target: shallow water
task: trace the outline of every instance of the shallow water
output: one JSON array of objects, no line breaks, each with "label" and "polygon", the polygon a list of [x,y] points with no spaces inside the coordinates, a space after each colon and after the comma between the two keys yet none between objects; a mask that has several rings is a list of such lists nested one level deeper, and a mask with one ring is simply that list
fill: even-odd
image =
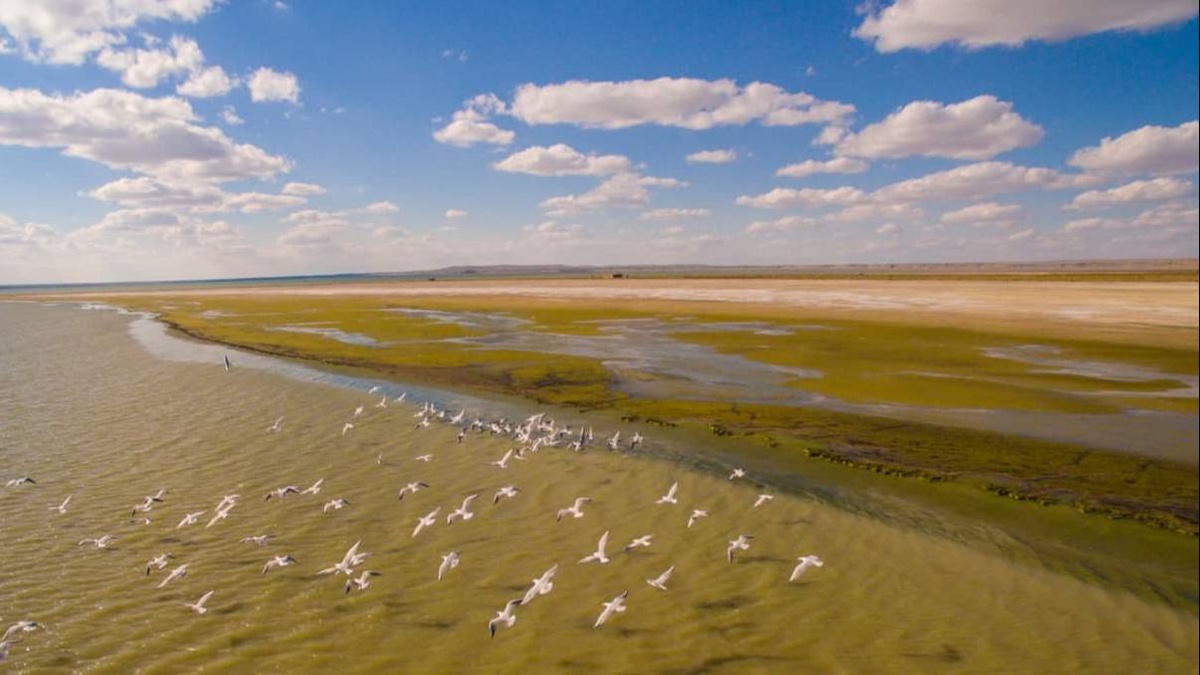
[{"label": "shallow water", "polygon": [[[520,672],[1196,672],[1197,616],[962,543],[944,533],[894,524],[910,506],[896,500],[893,520],[851,512],[817,496],[780,495],[756,510],[757,486],[652,457],[547,448],[502,470],[490,464],[514,444],[505,438],[472,434],[459,446],[449,425],[414,429],[415,404],[437,394],[407,387],[407,401],[379,409],[357,380],[273,360],[269,370],[250,367],[258,356],[235,354],[230,373],[220,367],[221,348],[190,344],[179,353],[211,348],[214,358],[194,361],[149,351],[127,331],[154,330],[154,322],[64,307],[0,304],[0,478],[33,475],[38,484],[0,489],[0,618],[38,620],[45,628],[21,636],[3,667],[15,672]],[[369,555],[363,568],[382,572],[363,593],[344,594],[341,578],[315,576],[359,539]],[[555,562],[560,565],[553,592],[517,610],[518,622],[488,638],[487,621]],[[475,519],[410,536],[418,517],[440,506],[442,515],[476,491]],[[162,551],[191,566],[187,577],[158,590],[161,571],[146,578],[144,563]],[[305,487],[324,477],[322,494],[263,502],[266,491],[291,483]],[[131,507],[162,487],[168,492],[145,524],[128,522]],[[628,611],[593,629],[601,603],[628,589]],[[243,495],[227,520],[206,529],[203,522],[223,494]],[[788,583],[796,556],[819,554],[827,565]],[[593,498],[581,519],[554,520],[555,513],[579,495]],[[609,530],[609,564],[577,564]],[[267,557],[287,552],[301,562],[263,576],[259,571]],[[726,563],[726,543],[742,533],[754,535],[750,549]],[[108,533],[118,537],[112,551],[88,550],[75,542]],[[437,582],[439,557],[454,549],[463,563]],[[664,593],[643,583],[672,564],[677,568]],[[493,506],[490,494],[506,483],[521,487],[518,497]],[[630,553],[619,550],[634,536],[654,533],[653,546]],[[674,480],[680,481],[678,506],[653,504]],[[210,589],[215,592],[203,617],[183,607]],[[432,487],[398,501],[396,489],[420,479]],[[174,529],[184,512],[208,510],[200,525]],[[265,532],[277,537],[263,549],[238,540]],[[351,501],[342,511],[322,513],[322,503],[338,496]],[[478,402],[484,415],[511,414],[502,403]],[[706,508],[712,516],[687,529],[690,509]],[[366,409],[344,437],[340,430],[359,404]],[[624,425],[596,432],[632,434],[636,427]],[[71,494],[66,515],[50,510]],[[1005,534],[977,524],[1007,546]],[[281,415],[282,432],[265,431]]]}]

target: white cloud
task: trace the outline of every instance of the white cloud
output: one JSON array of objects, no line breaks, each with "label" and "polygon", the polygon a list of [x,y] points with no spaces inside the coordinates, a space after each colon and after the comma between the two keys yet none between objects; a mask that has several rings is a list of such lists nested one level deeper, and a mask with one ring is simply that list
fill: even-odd
[{"label": "white cloud", "polygon": [[115,169],[127,169],[154,176],[167,182],[218,181],[252,178],[267,178],[291,168],[287,160],[269,154],[256,146],[232,142],[219,128],[196,126],[197,116],[185,100],[177,98],[148,98],[132,92],[108,89],[76,93],[70,96],[50,95],[31,89],[7,89],[0,86],[0,144],[63,149],[64,154],[98,162]]},{"label": "white cloud", "polygon": [[858,132],[845,134],[833,145],[836,155],[875,158],[896,158],[912,156],[943,157],[958,159],[988,159],[1006,151],[1036,144],[1043,135],[1043,130],[1012,111],[1012,105],[987,94],[957,103],[945,105],[931,101],[914,101],[875,124],[870,125]]},{"label": "white cloud", "polygon": [[1093,190],[1078,195],[1063,208],[1072,209],[1100,208],[1140,201],[1158,201],[1179,198],[1192,193],[1192,184],[1189,180],[1165,177],[1160,177],[1149,180],[1137,180],[1124,185],[1106,190]]},{"label": "white cloud", "polygon": [[924,217],[924,210],[910,203],[886,204],[874,204],[868,203],[853,205],[823,217],[822,221],[837,223],[848,223],[868,221],[891,220],[914,220]]},{"label": "white cloud", "polygon": [[299,104],[300,86],[295,75],[289,72],[281,72],[268,68],[262,67],[252,72],[246,82],[253,102],[261,102],[284,101],[294,104]]},{"label": "white cloud", "polygon": [[971,49],[998,45],[1019,46],[1030,40],[1056,41],[1089,34],[1117,30],[1145,31],[1196,16],[1198,4],[1193,0],[1056,0],[1050,3],[1037,0],[974,0],[970,2],[955,0],[898,0],[879,11],[873,9],[853,32],[856,37],[873,42],[879,52],[892,52],[907,48],[928,50],[949,42]]},{"label": "white cloud", "polygon": [[286,195],[301,196],[314,196],[326,194],[326,189],[319,185],[310,183],[296,182],[287,182],[281,190],[281,193]]},{"label": "white cloud", "polygon": [[690,163],[727,163],[736,161],[737,157],[736,151],[732,149],[717,149],[700,151],[687,155],[684,160]]},{"label": "white cloud", "polygon": [[1194,205],[1181,202],[1175,202],[1160,205],[1145,211],[1136,216],[1130,223],[1133,227],[1160,228],[1175,228],[1196,230],[1200,225],[1200,208]]},{"label": "white cloud", "polygon": [[455,112],[447,125],[433,133],[433,137],[436,141],[458,147],[466,147],[479,143],[483,143],[502,146],[511,144],[516,136],[514,132],[502,129],[489,121],[489,115],[505,111],[505,106],[495,94],[479,94],[465,103],[463,109]]},{"label": "white cloud", "polygon": [[582,194],[553,197],[543,201],[540,206],[550,215],[555,216],[573,215],[585,212],[601,211],[613,208],[635,208],[643,206],[649,202],[649,192],[646,187],[684,187],[687,183],[673,179],[641,176],[633,173],[620,173],[609,178],[592,190]]},{"label": "white cloud", "polygon": [[711,214],[711,210],[702,208],[664,208],[644,212],[638,217],[642,220],[669,220],[691,218],[708,218]]},{"label": "white cloud", "polygon": [[228,93],[237,83],[219,66],[211,66],[192,73],[188,80],[177,86],[176,91],[181,95],[196,98],[205,98],[222,96]]},{"label": "white cloud", "polygon": [[618,155],[607,155],[583,154],[562,143],[547,147],[534,146],[513,154],[500,161],[493,164],[492,168],[499,171],[544,176],[590,175],[597,176],[628,172],[631,168],[631,163],[626,157]]},{"label": "white cloud", "polygon": [[116,203],[128,209],[172,209],[196,212],[218,211],[224,209],[228,194],[216,186],[205,184],[186,185],[166,183],[143,176],[135,178],[125,178],[114,180],[99,187],[85,194],[98,200]]},{"label": "white cloud", "polygon": [[865,202],[868,194],[857,188],[845,186],[840,188],[827,189],[805,188],[801,189],[783,188],[776,188],[764,194],[755,196],[741,195],[736,200],[736,204],[762,208],[772,208],[772,209],[836,205],[845,206]]},{"label": "white cloud", "polygon": [[990,226],[995,227],[1009,227],[1024,215],[1024,209],[1018,204],[1002,204],[995,202],[985,202],[968,206],[957,210],[944,213],[941,217],[941,222],[955,224],[968,224],[978,227]]},{"label": "white cloud", "polygon": [[232,106],[228,105],[223,107],[219,114],[221,118],[227,125],[234,126],[239,125],[244,123],[244,120],[237,114],[236,109]]},{"label": "white cloud", "polygon": [[286,246],[303,247],[326,246],[334,244],[334,237],[340,233],[346,228],[346,224],[334,220],[326,221],[319,221],[298,223],[277,237],[277,243]]},{"label": "white cloud", "polygon": [[809,160],[784,166],[775,172],[775,176],[801,178],[816,174],[855,174],[863,172],[868,168],[868,164],[862,160],[845,157],[839,157],[827,161]]},{"label": "white cloud", "polygon": [[579,240],[588,234],[586,229],[581,224],[562,224],[555,221],[546,221],[539,224],[527,226],[523,229],[528,233],[528,238],[547,243],[569,243]]},{"label": "white cloud", "polygon": [[1007,236],[1006,240],[1010,242],[1014,242],[1026,240],[1034,237],[1035,231],[1031,228],[1027,228],[1013,233]]},{"label": "white cloud", "polygon": [[964,165],[891,184],[871,193],[875,201],[886,202],[955,199],[978,199],[1005,192],[1033,189],[1056,189],[1086,186],[1095,182],[1093,177],[1063,174],[1047,168],[1026,167],[1004,162],[993,161]]},{"label": "white cloud", "polygon": [[885,236],[895,236],[903,233],[903,229],[898,225],[890,222],[881,225],[874,230],[874,233]]},{"label": "white cloud", "polygon": [[797,216],[788,216],[777,219],[765,221],[753,221],[746,226],[745,231],[750,234],[767,233],[781,233],[803,228],[809,228],[817,225],[818,221],[812,218]]},{"label": "white cloud", "polygon": [[1096,217],[1071,220],[1064,224],[1062,228],[1066,232],[1077,232],[1096,229],[1109,229],[1119,227],[1124,224],[1122,220]]},{"label": "white cloud", "polygon": [[467,217],[469,215],[466,211],[455,209],[448,209],[444,214],[444,218],[449,219],[458,219]]},{"label": "white cloud", "polygon": [[136,88],[148,88],[156,86],[161,80],[198,71],[204,62],[204,57],[196,41],[173,35],[165,49],[127,49],[105,48],[96,55],[96,63],[102,67],[112,71],[121,73],[121,81],[128,86]]},{"label": "white cloud", "polygon": [[791,126],[809,123],[839,123],[854,111],[853,105],[822,101],[806,93],[789,93],[774,84],[753,82],[741,88],[730,79],[708,80],[663,77],[654,80],[606,81],[575,81],[546,85],[523,84],[517,88],[509,113],[527,124],[569,124],[588,128],[617,129],[648,124],[696,129],[705,129],[727,125],[743,125],[756,120],[766,126]]},{"label": "white cloud", "polygon": [[387,214],[399,212],[399,207],[390,201],[377,201],[354,211],[366,214]]},{"label": "white cloud", "polygon": [[1173,128],[1148,125],[1114,138],[1105,137],[1098,146],[1081,149],[1073,154],[1068,163],[1087,171],[1109,174],[1167,174],[1196,172],[1200,166],[1200,121],[1190,121]]},{"label": "white cloud", "polygon": [[307,203],[304,197],[288,195],[279,195],[255,192],[246,193],[232,194],[226,201],[227,206],[239,210],[244,213],[256,213],[279,210],[294,207]]}]

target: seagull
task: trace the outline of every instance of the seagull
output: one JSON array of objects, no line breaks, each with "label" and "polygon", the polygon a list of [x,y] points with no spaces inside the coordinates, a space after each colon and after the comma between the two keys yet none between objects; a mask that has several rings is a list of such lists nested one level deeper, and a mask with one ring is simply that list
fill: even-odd
[{"label": "seagull", "polygon": [[283,416],[279,416],[274,422],[271,426],[266,429],[267,432],[277,432],[281,431],[282,426]]},{"label": "seagull", "polygon": [[358,553],[358,548],[361,543],[360,539],[344,554],[343,559],[332,567],[321,570],[316,574],[320,575],[341,572],[348,576],[352,575],[353,570],[352,568],[363,561],[367,554],[362,554]]},{"label": "seagull", "polygon": [[428,514],[420,518],[412,534],[413,539],[426,527],[432,526],[435,522],[436,517],[440,510],[440,506]]},{"label": "seagull", "polygon": [[629,447],[631,450],[644,441],[644,437],[638,432],[635,432],[633,436],[630,441]]},{"label": "seagull", "polygon": [[652,534],[638,537],[632,540],[623,550],[627,552],[635,548],[644,547],[649,547],[651,544]]},{"label": "seagull", "polygon": [[822,559],[815,555],[808,555],[797,558],[798,564],[793,570],[789,578],[789,582],[794,581],[806,572],[810,567],[823,567],[824,563]]},{"label": "seagull", "polygon": [[162,588],[172,581],[186,577],[188,570],[188,564],[185,563],[175,568],[158,584],[156,588]]},{"label": "seagull", "polygon": [[227,518],[230,511],[236,504],[234,503],[229,503],[223,508],[219,508],[212,518],[209,521],[206,525],[206,528],[214,525],[219,521]]},{"label": "seagull", "polygon": [[273,497],[281,499],[285,497],[289,494],[297,494],[301,493],[300,489],[293,485],[288,485],[271,491],[266,494],[264,501],[268,501]]},{"label": "seagull", "polygon": [[512,486],[503,486],[497,490],[493,498],[493,505],[497,504],[502,498],[510,498],[515,496],[519,492],[519,488]]},{"label": "seagull", "polygon": [[179,529],[187,525],[195,524],[198,520],[199,517],[205,513],[205,511],[199,511],[197,512],[187,513],[179,523],[175,529]]},{"label": "seagull", "polygon": [[459,553],[455,551],[452,551],[442,556],[442,561],[438,568],[437,579],[440,581],[445,573],[450,569],[457,567],[460,561]]},{"label": "seagull", "polygon": [[264,575],[273,568],[287,566],[297,562],[299,562],[290,555],[277,555],[267,561],[262,570],[262,574]]},{"label": "seagull", "polygon": [[474,514],[469,509],[471,502],[478,497],[478,493],[469,495],[465,498],[459,508],[448,514],[446,520],[447,524],[452,524],[456,518],[460,518],[466,520],[473,518]]},{"label": "seagull", "polygon": [[87,544],[93,545],[98,549],[107,549],[110,544],[116,540],[111,534],[106,534],[99,538],[86,538],[79,541],[77,545],[81,546]]},{"label": "seagull", "polygon": [[709,516],[709,514],[706,510],[700,509],[694,509],[688,521],[687,526],[689,529],[693,526],[698,519]]},{"label": "seagull", "polygon": [[350,504],[348,501],[342,498],[338,498],[326,502],[323,507],[323,513],[327,513],[330,509],[339,510]]},{"label": "seagull", "polygon": [[675,569],[675,566],[671,566],[656,578],[654,579],[646,579],[647,584],[661,590],[667,590],[666,584]]},{"label": "seagull", "polygon": [[229,494],[224,496],[223,496],[217,507],[217,510],[225,509],[227,507],[232,507],[240,497],[240,494]]},{"label": "seagull", "polygon": [[139,512],[148,513],[153,509],[154,500],[148,496],[144,498],[142,503],[133,507],[131,511],[131,516],[135,515]]},{"label": "seagull", "polygon": [[774,498],[774,496],[769,494],[759,494],[756,499],[754,503],[753,508],[757,508],[765,504]]},{"label": "seagull", "polygon": [[495,617],[489,621],[488,626],[489,636],[494,638],[497,626],[501,624],[510,627],[514,625],[516,621],[516,617],[514,613],[515,608],[521,604],[521,599],[512,599],[507,602],[502,611],[498,611]]},{"label": "seagull", "polygon": [[464,417],[465,413],[465,409],[460,409],[460,412],[450,418],[448,422],[453,425],[457,425],[461,423]]},{"label": "seagull", "polygon": [[408,392],[402,392],[399,396],[393,399],[393,403],[401,403],[405,400],[407,393]]},{"label": "seagull", "polygon": [[364,570],[358,578],[352,578],[348,579],[345,585],[345,593],[348,594],[353,590],[363,591],[370,586],[370,577],[382,575],[380,572],[372,570]]},{"label": "seagull", "polygon": [[174,556],[169,553],[163,553],[156,556],[147,562],[145,568],[145,575],[150,575],[153,570],[160,570],[166,567],[170,558],[171,560]]},{"label": "seagull", "polygon": [[552,580],[558,570],[558,566],[556,563],[539,577],[533,580],[532,585],[527,591],[519,603],[525,605],[529,604],[532,600],[539,596],[548,594],[552,590],[554,585]]},{"label": "seagull", "polygon": [[68,503],[71,501],[72,495],[68,495],[61,504],[55,507],[51,507],[51,509],[57,511],[57,513],[61,515],[66,513]]},{"label": "seagull", "polygon": [[262,535],[242,537],[239,543],[252,543],[260,547],[265,546],[274,535],[270,534],[264,534]]},{"label": "seagull", "polygon": [[354,424],[347,422],[342,426],[341,436],[345,436],[348,431],[354,428]]},{"label": "seagull", "polygon": [[355,408],[353,412],[352,417],[358,417],[362,415],[364,411],[364,406],[360,405]]},{"label": "seagull", "polygon": [[750,545],[748,541],[754,538],[750,535],[741,534],[737,539],[729,541],[729,546],[727,550],[727,559],[729,563],[733,563],[733,558],[735,550],[748,550]]},{"label": "seagull", "polygon": [[380,400],[375,406],[377,408],[387,408],[388,401],[386,396],[383,396]]},{"label": "seagull", "polygon": [[677,499],[676,495],[678,487],[678,481],[675,481],[670,487],[667,493],[660,497],[656,502],[658,504],[677,504]]},{"label": "seagull", "polygon": [[215,592],[211,590],[202,595],[195,603],[185,603],[185,606],[202,615],[205,614],[208,610],[204,605],[211,597]]},{"label": "seagull", "polygon": [[432,454],[426,454],[415,457],[415,460],[419,461],[428,462],[432,460],[433,456]]},{"label": "seagull", "polygon": [[510,447],[503,456],[500,460],[494,461],[490,463],[495,466],[501,469],[507,469],[507,463],[513,455],[513,451]]},{"label": "seagull", "polygon": [[609,562],[605,549],[606,549],[609,532],[605,531],[598,541],[596,550],[578,561],[580,563],[587,563],[593,561],[597,561],[603,564]]},{"label": "seagull", "polygon": [[227,355],[223,355],[223,363],[225,372],[229,372],[231,367],[231,363]]},{"label": "seagull", "polygon": [[575,499],[573,505],[567,508],[561,509],[557,512],[557,520],[561,521],[564,515],[571,515],[575,518],[582,518],[584,514],[581,508],[583,504],[591,501],[591,499],[586,497],[580,497]]},{"label": "seagull", "polygon": [[610,450],[617,450],[620,436],[619,430],[615,435],[610,438],[608,442],[608,446]]},{"label": "seagull", "polygon": [[426,483],[417,481],[415,482],[410,482],[399,490],[398,495],[398,499],[402,500],[406,494],[411,494],[416,492],[423,488],[431,487]]},{"label": "seagull", "polygon": [[7,643],[13,634],[18,632],[29,633],[41,626],[37,622],[29,620],[20,620],[9,626],[5,631],[2,638],[0,640]]},{"label": "seagull", "polygon": [[5,487],[14,487],[26,484],[37,484],[33,478],[26,476],[8,480],[5,485]]},{"label": "seagull", "polygon": [[319,494],[322,485],[324,480],[323,478],[319,479],[311,486],[302,491],[301,490],[301,494],[310,494],[314,495]]},{"label": "seagull", "polygon": [[607,603],[603,603],[603,609],[595,622],[593,628],[598,627],[604,623],[615,613],[622,613],[626,611],[626,607],[624,605],[624,601],[628,594],[627,589]]},{"label": "seagull", "polygon": [[741,478],[745,476],[745,469],[738,467],[740,468],[734,468],[732,472],[729,477],[731,481],[737,478]]},{"label": "seagull", "polygon": [[368,395],[373,394],[377,392],[381,389],[380,385],[373,385],[367,392]]}]

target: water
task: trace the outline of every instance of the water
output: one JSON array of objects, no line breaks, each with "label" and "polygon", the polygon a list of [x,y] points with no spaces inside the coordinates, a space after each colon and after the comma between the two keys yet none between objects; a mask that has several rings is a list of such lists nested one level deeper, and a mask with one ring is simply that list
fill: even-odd
[{"label": "water", "polygon": [[[12,672],[173,673],[576,672],[1196,672],[1197,615],[959,541],[956,534],[898,525],[909,505],[895,500],[890,520],[840,508],[832,499],[784,494],[754,510],[757,486],[652,457],[546,449],[501,471],[492,465],[513,443],[500,437],[472,436],[459,446],[447,425],[415,430],[412,415],[423,395],[409,386],[406,402],[379,409],[358,380],[237,352],[226,374],[217,347],[131,339],[130,331],[154,331],[154,323],[110,312],[0,303],[0,479],[32,475],[38,484],[0,489],[0,618],[38,620],[45,628],[19,637],[3,667]],[[561,565],[553,592],[517,610],[518,622],[489,639],[486,621],[553,563]],[[346,595],[340,578],[316,577],[359,539],[370,554],[362,568],[381,571],[364,593]],[[443,514],[476,491],[476,518],[449,526],[442,520],[415,539],[410,535],[418,517],[439,506]],[[187,577],[158,590],[162,572],[146,577],[145,562],[162,551],[191,566]],[[305,487],[324,477],[321,495],[262,501],[267,491],[291,483]],[[130,508],[161,487],[168,491],[146,525],[130,521]],[[628,589],[627,611],[593,630],[602,602]],[[610,531],[610,564],[577,565],[604,530]],[[202,524],[223,494],[243,495],[227,520],[206,529]],[[579,495],[593,498],[582,519],[556,522],[553,515]],[[796,556],[820,554],[827,564],[788,584]],[[752,533],[752,547],[731,565],[724,559],[728,540]],[[102,552],[75,545],[81,538],[116,535],[114,549]],[[301,562],[261,575],[266,558],[287,552]],[[665,593],[643,583],[672,564],[677,567]],[[458,550],[463,563],[437,582],[440,557]],[[519,496],[492,506],[490,495],[506,483],[521,487]],[[680,481],[678,507],[653,504],[674,480]],[[215,591],[204,617],[183,607],[210,589]],[[653,532],[653,546],[630,553],[620,551],[631,538]],[[395,491],[413,479],[432,486],[400,501]],[[208,510],[200,525],[174,529],[184,512]],[[263,549],[238,540],[265,532],[277,537]],[[325,514],[320,506],[336,496],[350,500],[348,508]],[[690,530],[684,525],[692,507],[712,513]],[[359,404],[366,410],[344,437],[340,428]],[[72,494],[66,515],[51,510]],[[490,415],[507,404],[480,402]],[[264,431],[280,415],[282,432]]]}]

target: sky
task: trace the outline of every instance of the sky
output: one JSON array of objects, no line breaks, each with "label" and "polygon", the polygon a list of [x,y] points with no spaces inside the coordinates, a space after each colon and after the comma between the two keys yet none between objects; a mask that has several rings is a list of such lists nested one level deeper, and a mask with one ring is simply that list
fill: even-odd
[{"label": "sky", "polygon": [[102,282],[409,271],[453,265],[540,264],[825,265],[1196,257],[1198,241],[1198,6],[1195,0],[907,0],[875,2],[329,2],[325,0],[0,0],[0,284]]}]

